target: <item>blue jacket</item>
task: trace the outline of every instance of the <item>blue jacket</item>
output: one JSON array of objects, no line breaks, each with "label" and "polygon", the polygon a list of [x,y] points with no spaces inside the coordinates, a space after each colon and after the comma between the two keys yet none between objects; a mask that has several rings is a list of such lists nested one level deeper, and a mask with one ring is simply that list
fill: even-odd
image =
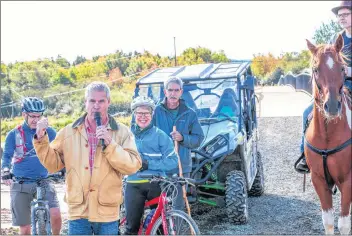
[{"label": "blue jacket", "polygon": [[[22,177],[31,178],[34,180],[40,179],[47,176],[48,172],[46,168],[42,165],[37,156],[32,142],[33,137],[36,132],[36,129],[31,129],[24,121],[22,125],[25,139],[25,146],[27,150],[25,154],[24,159],[20,162],[12,164],[12,159],[16,148],[16,144],[15,137],[17,131],[17,127],[11,130],[7,135],[5,141],[4,151],[2,157],[2,168],[7,167],[11,169],[15,177]],[[50,142],[55,139],[56,135],[56,131],[52,128],[50,126],[47,130]]]},{"label": "blue jacket", "polygon": [[153,117],[153,124],[162,130],[171,137],[170,133],[172,132],[174,124],[176,126],[176,130],[181,133],[183,137],[183,141],[179,143],[179,154],[183,171],[183,173],[190,173],[192,170],[192,161],[190,153],[192,149],[198,148],[202,142],[204,138],[203,131],[196,115],[195,111],[188,107],[183,99],[180,99],[179,111],[174,122],[171,112],[167,109],[166,102],[166,97],[156,108]]},{"label": "blue jacket", "polygon": [[164,132],[153,125],[152,124],[141,131],[138,126],[135,124],[131,126],[131,130],[135,137],[135,142],[139,153],[143,160],[148,160],[148,170],[138,171],[134,174],[127,176],[127,182],[134,183],[138,183],[149,182],[137,177],[137,173],[158,173],[164,176],[169,173],[174,173],[177,169],[178,165],[178,161],[171,138],[167,136]]}]

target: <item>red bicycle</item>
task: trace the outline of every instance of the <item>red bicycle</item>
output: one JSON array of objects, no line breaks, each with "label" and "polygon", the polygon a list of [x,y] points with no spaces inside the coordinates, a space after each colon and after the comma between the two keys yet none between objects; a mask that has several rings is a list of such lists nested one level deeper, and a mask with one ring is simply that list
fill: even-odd
[{"label": "red bicycle", "polygon": [[[193,184],[193,179],[179,177],[176,175],[170,178],[149,174],[139,174],[138,176],[142,178],[148,179],[152,182],[159,182],[162,191],[160,196],[146,202],[144,207],[145,211],[144,216],[148,215],[146,210],[151,206],[157,204],[157,207],[149,223],[146,228],[144,228],[146,217],[142,219],[139,230],[138,235],[200,235],[200,232],[196,223],[191,217],[184,212],[179,210],[173,210],[172,205],[173,199],[178,195],[177,191],[176,184]],[[122,215],[119,228],[124,230],[126,222],[126,219],[124,215],[124,204],[122,204],[120,214]]]}]

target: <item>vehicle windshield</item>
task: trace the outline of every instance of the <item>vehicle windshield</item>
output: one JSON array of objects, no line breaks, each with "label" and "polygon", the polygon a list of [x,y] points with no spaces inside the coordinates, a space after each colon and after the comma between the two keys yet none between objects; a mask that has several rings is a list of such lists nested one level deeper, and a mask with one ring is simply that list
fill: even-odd
[{"label": "vehicle windshield", "polygon": [[[238,101],[237,88],[237,84],[236,79],[228,79],[224,80],[213,80],[197,81],[184,84],[183,93],[182,97],[186,102],[188,106],[195,110],[200,120],[217,120],[230,119],[234,121],[237,121],[239,109],[236,101]],[[162,85],[158,84],[152,84],[148,85],[140,85],[138,95],[151,97],[157,103],[164,99],[164,94]]]}]

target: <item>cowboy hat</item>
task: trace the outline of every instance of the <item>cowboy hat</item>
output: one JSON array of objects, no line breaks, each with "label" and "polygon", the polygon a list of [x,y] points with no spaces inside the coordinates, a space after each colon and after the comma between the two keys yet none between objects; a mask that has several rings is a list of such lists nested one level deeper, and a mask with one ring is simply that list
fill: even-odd
[{"label": "cowboy hat", "polygon": [[332,8],[332,12],[336,15],[337,15],[339,10],[345,8],[350,9],[351,11],[352,6],[351,2],[352,2],[351,0],[346,0],[348,1],[341,1],[339,5],[339,6]]}]

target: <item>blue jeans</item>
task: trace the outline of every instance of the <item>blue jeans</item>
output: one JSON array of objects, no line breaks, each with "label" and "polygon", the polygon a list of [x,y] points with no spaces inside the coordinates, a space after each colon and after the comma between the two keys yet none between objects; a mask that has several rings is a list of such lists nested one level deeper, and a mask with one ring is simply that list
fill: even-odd
[{"label": "blue jeans", "polygon": [[118,221],[108,222],[91,222],[86,219],[80,218],[82,219],[73,220],[69,220],[68,225],[68,235],[118,235],[118,231],[119,225]]},{"label": "blue jeans", "polygon": [[302,135],[300,147],[301,153],[305,152],[304,151],[304,131],[305,127],[308,117],[308,115],[312,112],[313,108],[313,102],[312,100],[308,107],[304,110],[303,114],[302,123]]}]

